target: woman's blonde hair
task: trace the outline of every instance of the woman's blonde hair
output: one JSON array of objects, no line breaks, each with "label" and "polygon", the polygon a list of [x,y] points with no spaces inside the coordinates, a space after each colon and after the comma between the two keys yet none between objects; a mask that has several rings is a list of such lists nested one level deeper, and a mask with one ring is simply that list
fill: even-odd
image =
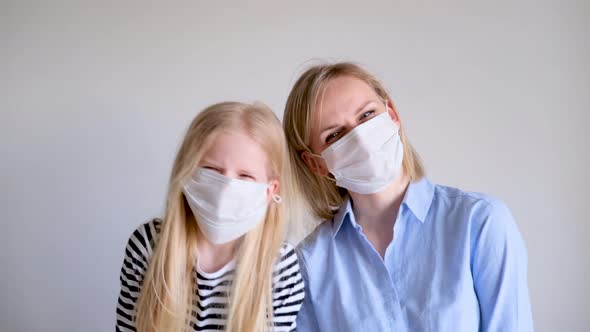
[{"label": "woman's blonde hair", "polygon": [[[313,118],[320,110],[316,109],[317,101],[322,95],[328,82],[337,77],[346,76],[358,78],[367,84],[384,100],[390,100],[388,93],[376,77],[361,67],[353,63],[339,62],[340,63],[315,65],[305,71],[296,82],[289,95],[285,109],[283,123],[289,147],[289,152],[298,185],[307,199],[307,203],[317,217],[323,219],[332,219],[336,210],[347,196],[347,191],[342,188],[337,187],[334,181],[325,177],[314,174],[304,162],[300,154],[305,151],[312,152],[310,148],[311,131]],[[402,126],[400,130],[400,135],[404,148],[403,168],[406,174],[413,182],[424,176],[424,169],[420,158],[406,137]]]},{"label": "woman's blonde hair", "polygon": [[[198,301],[192,272],[197,258],[196,249],[198,226],[182,191],[185,182],[195,170],[203,154],[219,132],[225,130],[245,130],[265,151],[269,162],[268,169],[269,178],[278,179],[280,184],[279,193],[284,198],[290,197],[291,185],[288,155],[284,134],[278,119],[269,108],[261,104],[248,104],[233,102],[224,102],[207,107],[193,120],[178,151],[171,174],[166,204],[165,216],[156,246],[143,282],[137,310],[136,323],[138,332],[183,331],[192,330],[190,326],[193,304]],[[272,320],[272,279],[273,267],[278,257],[285,233],[285,204],[277,204],[271,201],[264,220],[254,229],[248,232],[240,243],[237,255],[237,266],[229,295],[229,304],[225,331],[236,332],[269,330]]]}]

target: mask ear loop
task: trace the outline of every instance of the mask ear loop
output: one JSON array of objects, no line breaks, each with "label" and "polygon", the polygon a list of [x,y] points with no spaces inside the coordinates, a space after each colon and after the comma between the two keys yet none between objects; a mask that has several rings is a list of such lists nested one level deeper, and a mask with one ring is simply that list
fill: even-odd
[{"label": "mask ear loop", "polygon": [[[325,178],[332,182],[336,183],[336,180],[331,173],[329,173],[325,176],[320,176],[323,178]],[[311,156],[318,158],[324,159],[321,157],[323,156],[314,153],[308,148],[307,150]]]},{"label": "mask ear loop", "polygon": [[327,173],[329,174],[323,177],[326,178],[326,179],[335,183],[336,183],[336,179],[334,177],[331,173]]},{"label": "mask ear loop", "polygon": [[273,196],[272,194],[272,199],[275,203],[280,204],[282,203],[282,197],[280,195],[276,194],[274,194]]}]

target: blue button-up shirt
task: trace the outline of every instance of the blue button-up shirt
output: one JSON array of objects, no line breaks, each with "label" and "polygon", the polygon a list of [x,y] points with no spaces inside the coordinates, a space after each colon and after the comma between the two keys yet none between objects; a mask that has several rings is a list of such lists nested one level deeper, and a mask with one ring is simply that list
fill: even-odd
[{"label": "blue button-up shirt", "polygon": [[394,239],[387,247],[383,260],[363,234],[361,225],[356,223],[350,200],[345,201],[334,218],[321,224],[298,247],[307,293],[297,321],[299,331],[434,331],[438,332],[487,331],[532,331],[533,327],[527,280],[527,255],[523,240],[509,211],[503,203],[486,195],[466,192],[453,188],[433,184],[425,178],[409,185],[394,225]]}]

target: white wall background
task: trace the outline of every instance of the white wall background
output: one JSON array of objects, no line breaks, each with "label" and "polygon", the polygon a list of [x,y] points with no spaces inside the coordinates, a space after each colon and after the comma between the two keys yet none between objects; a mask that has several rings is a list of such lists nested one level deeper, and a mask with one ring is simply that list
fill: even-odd
[{"label": "white wall background", "polygon": [[587,331],[590,324],[588,193],[590,185],[589,111],[590,97],[590,4],[586,1],[485,2],[365,2],[275,1],[243,3],[188,1],[182,3],[133,1],[9,1],[0,4],[0,225],[0,331],[112,331],[120,265],[127,236],[140,223],[161,214],[171,163],[184,130],[197,111],[214,102],[231,99],[266,101],[279,115],[296,76],[311,58],[327,58],[358,61],[380,76],[394,97],[410,136],[426,162],[432,180],[468,189],[487,192],[503,198],[511,207],[528,246],[531,293],[536,331]]}]

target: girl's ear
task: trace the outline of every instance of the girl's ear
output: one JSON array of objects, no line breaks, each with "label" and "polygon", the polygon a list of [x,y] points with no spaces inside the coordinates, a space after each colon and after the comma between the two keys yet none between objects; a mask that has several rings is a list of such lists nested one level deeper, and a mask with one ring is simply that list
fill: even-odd
[{"label": "girl's ear", "polygon": [[280,188],[280,183],[278,179],[275,179],[271,180],[268,187],[267,188],[267,203],[270,203],[270,201],[274,195],[278,195]]},{"label": "girl's ear", "polygon": [[329,172],[323,160],[318,160],[318,158],[307,151],[303,151],[300,156],[304,162],[312,172],[313,173],[317,175],[322,177],[326,176],[330,173]]}]

